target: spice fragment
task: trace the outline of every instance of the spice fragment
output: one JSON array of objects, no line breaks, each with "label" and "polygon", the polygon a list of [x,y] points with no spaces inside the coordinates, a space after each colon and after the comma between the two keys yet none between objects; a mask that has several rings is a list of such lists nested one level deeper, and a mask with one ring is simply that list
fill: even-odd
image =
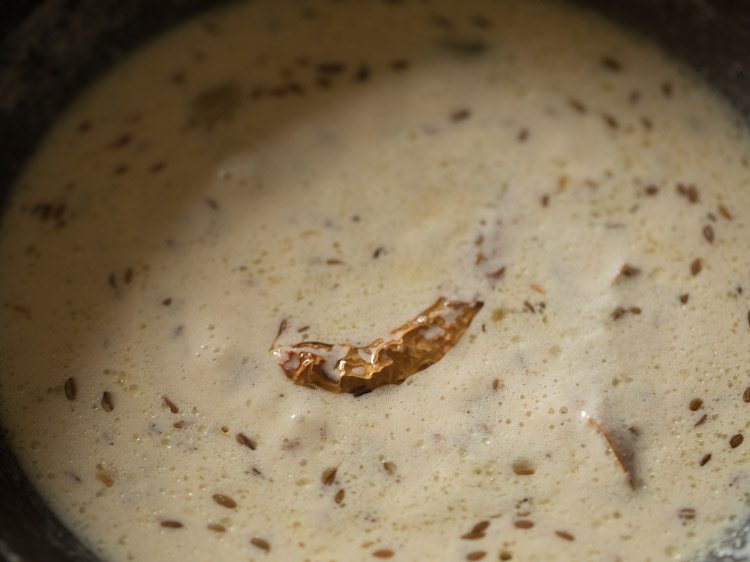
[{"label": "spice fragment", "polygon": [[329,486],[334,483],[338,468],[336,467],[329,467],[323,471],[321,477],[321,481],[325,486]]},{"label": "spice fragment", "polygon": [[77,394],[77,385],[75,380],[73,377],[69,377],[64,384],[64,390],[66,398],[70,401],[75,401]]},{"label": "spice fragment", "polygon": [[395,554],[391,549],[378,549],[372,553],[373,556],[377,558],[386,559],[392,558]]},{"label": "spice fragment", "polygon": [[180,522],[175,520],[164,520],[160,522],[161,527],[173,529],[183,528],[184,527],[183,523]]},{"label": "spice fragment", "polygon": [[222,494],[215,494],[211,497],[216,503],[224,507],[229,509],[233,509],[237,507],[237,503],[230,497],[226,495]]},{"label": "spice fragment", "polygon": [[487,552],[483,551],[475,551],[468,554],[467,553],[466,559],[470,561],[477,561],[485,558]]},{"label": "spice fragment", "polygon": [[574,541],[575,539],[574,535],[566,531],[562,530],[558,530],[556,531],[555,532],[555,536],[556,535],[560,538],[567,541]]},{"label": "spice fragment", "polygon": [[384,461],[383,463],[383,467],[386,472],[390,475],[395,475],[397,469],[396,464],[390,461]]},{"label": "spice fragment", "polygon": [[236,436],[236,441],[240,444],[247,447],[252,450],[256,450],[257,446],[257,442],[244,434],[240,432]]},{"label": "spice fragment", "polygon": [[345,497],[345,490],[343,489],[339,489],[334,498],[335,503],[339,505],[342,504],[343,501]]},{"label": "spice fragment", "polygon": [[729,443],[732,448],[736,448],[740,446],[744,441],[744,436],[741,434],[734,434],[730,439]]},{"label": "spice fragment", "polygon": [[101,400],[101,405],[103,409],[107,412],[113,411],[114,407],[114,402],[111,393],[108,391],[104,391]]},{"label": "spice fragment", "polygon": [[162,396],[162,399],[164,403],[169,409],[173,414],[179,413],[179,409],[177,405],[173,402],[165,395],[166,396]]},{"label": "spice fragment", "polygon": [[526,530],[531,528],[534,527],[534,523],[532,521],[523,519],[519,519],[514,521],[514,527]]},{"label": "spice fragment", "polygon": [[314,341],[303,342],[292,346],[278,348],[273,352],[283,371],[294,383],[312,388],[320,387],[330,392],[360,395],[386,384],[398,384],[440,360],[461,338],[475,316],[483,306],[482,302],[467,303],[440,298],[430,307],[422,312],[415,318],[395,330],[385,339],[379,338],[366,346],[358,347],[348,344],[333,345]]},{"label": "spice fragment", "polygon": [[250,542],[254,546],[264,551],[269,552],[271,548],[270,544],[267,540],[257,537],[253,537]]},{"label": "spice fragment", "polygon": [[693,276],[697,276],[702,270],[702,262],[701,258],[697,258],[691,262],[690,269],[691,273]]},{"label": "spice fragment", "polygon": [[713,243],[715,238],[714,230],[713,230],[712,226],[706,224],[703,228],[702,232],[704,237],[709,243]]},{"label": "spice fragment", "polygon": [[636,482],[633,464],[633,452],[625,447],[620,440],[616,440],[612,433],[606,430],[600,422],[583,410],[580,415],[589,421],[587,422],[595,428],[598,433],[603,437],[609,449],[613,454],[617,463],[626,475],[628,484],[632,489],[636,489]]}]

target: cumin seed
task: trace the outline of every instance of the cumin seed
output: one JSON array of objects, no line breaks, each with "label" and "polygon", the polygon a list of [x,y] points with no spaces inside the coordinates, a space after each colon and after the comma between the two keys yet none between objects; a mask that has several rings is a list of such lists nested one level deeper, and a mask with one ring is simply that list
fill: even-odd
[{"label": "cumin seed", "polygon": [[240,444],[254,451],[257,447],[257,442],[244,434],[240,432],[236,436],[236,441]]},{"label": "cumin seed", "polygon": [[253,537],[250,542],[254,546],[269,553],[271,549],[270,543],[266,540],[258,537]]},{"label": "cumin seed", "polygon": [[484,551],[475,551],[468,554],[467,553],[466,559],[470,561],[477,561],[485,558],[486,556],[486,552]]},{"label": "cumin seed", "polygon": [[705,465],[711,460],[712,456],[710,453],[708,453],[703,456],[700,461],[699,464],[701,467]]},{"label": "cumin seed", "polygon": [[386,559],[392,558],[395,554],[392,550],[388,549],[378,549],[372,553],[373,556],[377,558]]},{"label": "cumin seed", "polygon": [[229,509],[233,509],[237,507],[237,503],[230,497],[226,495],[220,494],[214,494],[212,497],[215,502],[220,505],[224,507]]},{"label": "cumin seed", "polygon": [[705,225],[703,228],[702,232],[704,237],[709,243],[713,243],[715,237],[713,228],[709,225]]},{"label": "cumin seed", "polygon": [[177,529],[182,528],[184,527],[183,523],[180,522],[175,520],[164,520],[160,522],[161,527],[173,529]]},{"label": "cumin seed", "polygon": [[221,533],[225,532],[227,530],[226,529],[223,525],[214,523],[209,523],[206,528],[214,532]]},{"label": "cumin seed", "polygon": [[169,409],[171,413],[175,414],[179,413],[179,409],[177,405],[173,402],[165,395],[161,397],[164,403]]},{"label": "cumin seed", "polygon": [[325,486],[329,486],[334,483],[337,472],[337,467],[329,467],[324,470],[321,476],[321,481]]},{"label": "cumin seed", "polygon": [[691,263],[690,268],[691,273],[693,276],[697,276],[702,270],[702,262],[701,258],[697,258]]},{"label": "cumin seed", "polygon": [[64,390],[66,398],[70,401],[75,401],[77,394],[77,385],[75,380],[73,377],[69,377],[64,384]]},{"label": "cumin seed", "polygon": [[114,408],[114,404],[112,396],[109,391],[104,391],[101,400],[101,405],[103,409],[107,412],[111,412]]},{"label": "cumin seed", "polygon": [[341,505],[345,497],[345,491],[342,487],[336,494],[334,498],[335,503]]},{"label": "cumin seed", "polygon": [[742,434],[735,434],[735,435],[731,437],[729,443],[732,448],[736,448],[740,446],[743,442],[744,438]]},{"label": "cumin seed", "polygon": [[534,523],[532,521],[523,519],[519,519],[519,520],[514,521],[514,526],[519,529],[523,529],[526,530],[531,528],[534,527]]},{"label": "cumin seed", "polygon": [[513,465],[513,470],[516,475],[523,476],[527,476],[535,474],[535,470],[529,461],[523,460],[522,459],[514,462]]},{"label": "cumin seed", "polygon": [[703,403],[702,399],[698,398],[693,398],[689,403],[689,409],[692,411],[696,411],[702,407]]},{"label": "cumin seed", "polygon": [[554,532],[556,535],[564,540],[569,541],[574,541],[575,539],[574,535],[566,531],[562,530],[558,530]]}]

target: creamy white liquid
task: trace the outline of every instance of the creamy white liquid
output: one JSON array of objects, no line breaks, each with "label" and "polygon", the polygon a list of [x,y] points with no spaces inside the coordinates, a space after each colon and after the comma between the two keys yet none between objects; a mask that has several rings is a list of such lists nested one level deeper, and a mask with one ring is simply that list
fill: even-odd
[{"label": "creamy white liquid", "polygon": [[[66,523],[107,560],[336,561],[393,560],[636,561],[687,560],[702,553],[747,517],[750,483],[750,442],[737,443],[750,426],[748,292],[750,288],[750,140],[738,120],[702,83],[650,46],[589,14],[537,2],[285,2],[258,0],[200,18],[137,53],[83,95],[49,136],[19,182],[0,235],[0,366],[3,421],[29,476]],[[387,386],[357,398],[293,385],[270,352],[281,322],[288,322],[276,346],[311,340],[362,345],[388,334],[440,298],[485,302],[465,336],[441,361],[398,386]],[[625,474],[603,432],[632,455]],[[232,498],[235,508],[215,502],[215,493]],[[625,263],[641,273],[620,275]]]}]

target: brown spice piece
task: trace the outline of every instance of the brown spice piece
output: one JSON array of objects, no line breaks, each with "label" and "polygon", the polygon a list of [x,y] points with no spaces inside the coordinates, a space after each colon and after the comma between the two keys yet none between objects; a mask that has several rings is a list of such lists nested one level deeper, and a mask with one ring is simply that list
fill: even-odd
[{"label": "brown spice piece", "polygon": [[477,540],[485,537],[485,531],[490,526],[490,522],[486,520],[476,523],[469,532],[464,534],[461,538],[464,540]]},{"label": "brown spice piece", "polygon": [[342,260],[333,258],[331,259],[327,259],[326,262],[327,265],[342,265],[344,262]]},{"label": "brown spice piece", "polygon": [[162,399],[164,403],[169,409],[173,414],[179,413],[179,409],[177,405],[173,402],[165,395],[162,398]]},{"label": "brown spice piece", "polygon": [[362,64],[356,69],[354,76],[354,80],[357,82],[365,82],[370,78],[371,72],[370,68],[366,64]]},{"label": "brown spice piece", "polygon": [[708,414],[704,414],[694,425],[694,427],[698,427],[702,425],[706,422],[708,416],[706,415]]},{"label": "brown spice piece", "polygon": [[395,554],[392,550],[388,549],[378,549],[372,553],[373,556],[377,558],[386,559],[392,558]]},{"label": "brown spice piece", "polygon": [[626,262],[621,267],[620,271],[614,279],[613,284],[619,283],[621,279],[626,278],[630,278],[638,276],[642,271],[638,268],[633,266]]},{"label": "brown spice piece", "polygon": [[450,117],[451,121],[455,122],[459,122],[468,119],[471,115],[471,111],[465,108],[456,111],[452,113]]},{"label": "brown spice piece", "polygon": [[185,420],[180,420],[178,421],[173,423],[173,427],[177,429],[181,429],[185,427],[186,423]]},{"label": "brown spice piece", "polygon": [[702,230],[703,235],[706,240],[710,243],[713,243],[715,237],[713,228],[709,225],[705,225]]},{"label": "brown spice piece", "polygon": [[207,529],[218,533],[222,533],[226,531],[226,529],[223,525],[214,523],[210,523],[207,525]]},{"label": "brown spice piece", "polygon": [[226,495],[220,494],[214,494],[212,497],[215,502],[220,505],[224,507],[229,509],[233,509],[237,507],[237,503],[230,497]]},{"label": "brown spice piece", "polygon": [[77,387],[75,379],[73,377],[69,377],[64,384],[64,390],[66,398],[70,401],[75,401],[77,394]]},{"label": "brown spice piece", "polygon": [[719,214],[723,217],[728,220],[732,220],[732,215],[728,209],[723,205],[719,205],[718,208]]},{"label": "brown spice piece", "polygon": [[258,537],[253,537],[250,542],[254,546],[269,553],[271,549],[270,543],[266,540]]},{"label": "brown spice piece", "polygon": [[526,530],[531,528],[534,527],[534,523],[532,521],[523,519],[519,519],[514,521],[514,526],[517,528]]},{"label": "brown spice piece", "polygon": [[383,463],[383,467],[386,472],[390,475],[394,475],[396,473],[397,469],[396,464],[390,461],[384,461]]},{"label": "brown spice piece", "polygon": [[500,280],[502,277],[503,279],[506,269],[505,265],[497,270],[486,274],[487,275],[485,276],[494,281]]},{"label": "brown spice piece", "polygon": [[391,69],[394,71],[399,72],[407,70],[410,68],[410,61],[406,59],[396,59],[391,64]]},{"label": "brown spice piece", "polygon": [[[399,384],[408,378],[440,360],[463,336],[475,316],[483,306],[482,302],[467,303],[440,298],[430,307],[419,314],[416,319],[410,321],[391,332],[390,337],[377,339],[367,346],[357,347],[350,344],[333,345],[320,342],[303,342],[292,346],[279,348],[274,352],[279,358],[279,364],[284,372],[294,383],[312,388],[318,387],[334,393],[349,393],[358,396],[387,384]],[[333,359],[336,379],[332,380],[326,366]],[[440,327],[440,334],[434,335],[429,332]]]},{"label": "brown spice piece", "polygon": [[345,497],[345,490],[343,489],[339,489],[334,498],[335,503],[340,505],[343,501]]},{"label": "brown spice piece", "polygon": [[321,481],[325,486],[329,486],[334,483],[338,468],[336,467],[329,467],[324,470],[321,476]]},{"label": "brown spice piece", "polygon": [[512,559],[512,555],[510,552],[502,550],[499,555],[499,559],[502,561],[507,561]]},{"label": "brown spice piece", "polygon": [[529,137],[530,134],[528,129],[526,128],[522,128],[518,131],[517,136],[517,140],[519,143],[523,143],[527,141]]},{"label": "brown spice piece", "polygon": [[523,459],[519,459],[513,463],[513,470],[516,475],[523,476],[527,476],[532,475],[536,472],[534,468],[529,461]]},{"label": "brown spice piece", "polygon": [[732,448],[736,448],[740,446],[743,442],[744,438],[742,434],[735,434],[735,435],[731,437],[729,443]]},{"label": "brown spice piece", "polygon": [[642,311],[638,306],[632,306],[627,309],[623,307],[617,307],[611,314],[611,318],[615,321],[619,319],[623,316],[629,313],[635,315],[640,315]]},{"label": "brown spice piece", "polygon": [[647,196],[654,196],[658,193],[659,189],[657,186],[653,185],[649,185],[644,190]]},{"label": "brown spice piece", "polygon": [[606,69],[613,72],[620,72],[622,69],[622,65],[620,61],[609,55],[602,56],[601,62],[602,66]]},{"label": "brown spice piece", "polygon": [[180,522],[175,520],[164,520],[160,522],[161,527],[173,529],[183,528],[184,527],[183,523]]},{"label": "brown spice piece", "polygon": [[114,403],[112,395],[109,391],[104,391],[101,400],[101,405],[103,409],[107,412],[113,411],[114,407]]},{"label": "brown spice piece", "polygon": [[679,518],[685,521],[695,519],[696,514],[696,510],[693,508],[681,508],[678,513]]},{"label": "brown spice piece", "polygon": [[689,185],[681,183],[676,184],[676,190],[679,195],[688,199],[691,204],[695,204],[699,202],[700,198],[699,193],[695,185]]},{"label": "brown spice piece", "polygon": [[626,475],[628,483],[632,489],[636,489],[636,481],[633,466],[633,452],[625,447],[613,437],[613,435],[605,429],[603,425],[591,416],[587,416],[589,422],[605,440],[617,463]]},{"label": "brown spice piece", "polygon": [[128,133],[124,133],[116,138],[109,144],[109,148],[116,149],[124,147],[130,144],[133,139],[132,135]]},{"label": "brown spice piece", "polygon": [[691,262],[690,269],[691,273],[693,276],[697,276],[702,270],[702,262],[701,258],[697,258]]},{"label": "brown spice piece", "polygon": [[679,296],[679,299],[682,304],[687,304],[689,299],[689,295],[688,293],[684,293]]},{"label": "brown spice piece", "polygon": [[566,531],[562,530],[558,530],[556,531],[555,532],[555,536],[556,535],[564,540],[569,541],[574,541],[575,539],[574,535]]},{"label": "brown spice piece", "polygon": [[698,398],[693,398],[689,403],[689,409],[692,411],[696,411],[702,407],[703,403],[702,399]]},{"label": "brown spice piece", "polygon": [[472,561],[477,561],[485,558],[487,552],[483,551],[475,551],[468,554],[467,553],[466,559]]},{"label": "brown spice piece", "polygon": [[750,386],[749,385],[744,391],[742,395],[743,401],[747,403],[750,403]]},{"label": "brown spice piece", "polygon": [[583,114],[587,112],[587,108],[581,101],[575,98],[569,98],[568,103],[577,113]]},{"label": "brown spice piece", "polygon": [[708,463],[711,459],[712,457],[713,456],[709,453],[703,456],[700,461],[699,464],[701,467]]},{"label": "brown spice piece", "polygon": [[549,206],[550,196],[547,194],[545,194],[540,197],[540,202],[541,206],[545,208]]},{"label": "brown spice piece", "polygon": [[102,469],[99,469],[96,474],[96,478],[106,486],[108,487],[112,487],[114,483],[114,479],[112,475],[108,472]]},{"label": "brown spice piece", "polygon": [[236,436],[236,441],[240,444],[249,448],[252,450],[256,450],[257,446],[257,442],[244,434],[240,432]]},{"label": "brown spice piece", "polygon": [[163,300],[162,303],[165,306],[170,306],[172,302],[172,298],[168,297]]},{"label": "brown spice piece", "polygon": [[602,113],[602,117],[607,125],[612,129],[618,129],[619,127],[619,122],[615,117],[610,114],[605,112],[606,113]]}]

